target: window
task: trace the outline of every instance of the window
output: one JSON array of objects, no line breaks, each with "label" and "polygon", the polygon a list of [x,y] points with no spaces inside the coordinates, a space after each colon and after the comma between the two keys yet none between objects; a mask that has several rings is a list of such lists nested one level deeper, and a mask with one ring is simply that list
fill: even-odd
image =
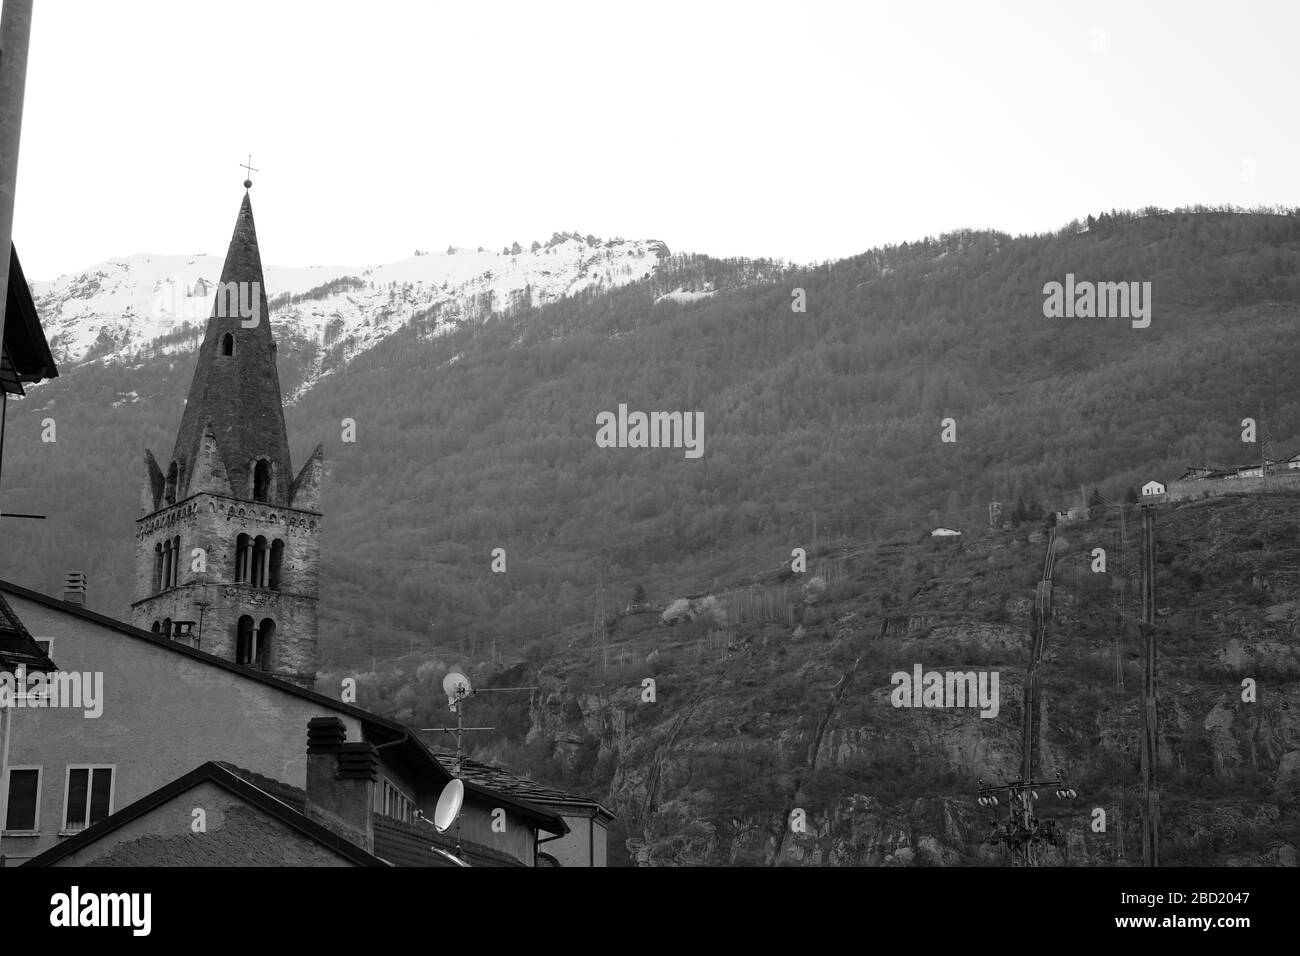
[{"label": "window", "polygon": [[386,779],[381,780],[381,786],[376,788],[374,809],[376,813],[406,822],[414,822],[415,802]]},{"label": "window", "polygon": [[178,586],[179,580],[180,553],[181,547],[180,536],[178,535],[172,539],[172,554],[171,575],[169,586],[174,587]]},{"label": "window", "polygon": [[162,635],[170,638],[172,631],[172,622],[170,618],[165,618],[162,623],[161,627],[162,627],[161,631]]},{"label": "window", "polygon": [[154,592],[157,593],[163,590],[164,556],[162,543],[158,542],[155,547],[154,589]]},{"label": "window", "polygon": [[228,332],[222,338],[221,354],[224,356],[232,356],[234,351],[234,338],[233,334]]},{"label": "window", "polygon": [[240,665],[249,665],[254,659],[255,655],[256,633],[253,619],[247,615],[242,615],[237,622],[236,647],[236,663]]},{"label": "window", "polygon": [[236,547],[235,574],[235,583],[246,583],[250,580],[251,566],[251,537],[245,533],[241,533],[237,538]]},{"label": "window", "polygon": [[251,585],[262,588],[269,587],[269,547],[267,539],[260,535],[255,540],[253,544]]},{"label": "window", "polygon": [[156,634],[161,633],[161,623],[158,619],[152,622],[151,631]]},{"label": "window", "polygon": [[269,581],[269,588],[278,590],[280,588],[284,543],[281,539],[275,539],[271,547]]},{"label": "window", "polygon": [[272,619],[267,618],[262,621],[257,631],[255,652],[253,658],[255,667],[265,671],[269,670],[269,664],[276,625]]},{"label": "window", "polygon": [[253,500],[259,502],[268,502],[271,474],[270,462],[266,459],[258,459],[254,469],[254,475]]},{"label": "window", "polygon": [[6,834],[23,833],[33,833],[39,831],[39,799],[41,779],[41,766],[14,766],[8,771],[6,810],[3,830]]},{"label": "window", "polygon": [[69,765],[67,772],[65,795],[63,832],[77,832],[101,821],[111,814],[115,768],[111,765]]},{"label": "window", "polygon": [[[48,697],[49,693],[49,687],[44,680],[46,673],[42,668],[31,668],[26,670],[23,678],[17,685],[17,692],[20,698],[24,698],[33,701]],[[52,639],[44,638],[33,638],[34,641],[48,657],[52,644]],[[30,706],[42,706],[33,702]],[[19,674],[24,674],[20,669]]]}]

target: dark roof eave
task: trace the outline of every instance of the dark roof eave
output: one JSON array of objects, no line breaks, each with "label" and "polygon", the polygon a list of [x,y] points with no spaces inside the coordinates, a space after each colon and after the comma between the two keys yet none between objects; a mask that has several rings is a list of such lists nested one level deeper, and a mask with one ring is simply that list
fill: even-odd
[{"label": "dark roof eave", "polygon": [[58,371],[43,330],[15,247],[11,243],[10,268],[6,302],[5,325],[3,346],[13,364],[13,373],[18,381],[32,383],[58,376]]},{"label": "dark roof eave", "polygon": [[169,639],[91,610],[1,579],[0,590],[100,625],[120,633],[212,665],[301,698],[358,718],[368,729],[386,731],[395,739],[408,733],[408,728],[401,724],[357,707],[298,686],[265,673],[240,666],[217,656],[175,642]]}]

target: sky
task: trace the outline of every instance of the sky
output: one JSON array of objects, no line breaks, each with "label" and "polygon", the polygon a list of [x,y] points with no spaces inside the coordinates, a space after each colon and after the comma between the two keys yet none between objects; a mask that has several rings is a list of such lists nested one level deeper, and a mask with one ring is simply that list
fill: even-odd
[{"label": "sky", "polygon": [[35,0],[15,211],[15,241],[29,279],[50,279],[113,257],[142,253],[224,253],[242,196],[243,164],[252,153],[253,201],[264,262],[287,266],[364,265],[457,246],[497,248],[566,231],[664,240],[672,250],[814,262],[966,227],[1025,233],[1048,231],[1102,209],[1193,204],[1300,205],[1300,136],[1295,97],[1300,87],[1300,2],[1211,3],[871,2],[655,1],[422,2]]}]

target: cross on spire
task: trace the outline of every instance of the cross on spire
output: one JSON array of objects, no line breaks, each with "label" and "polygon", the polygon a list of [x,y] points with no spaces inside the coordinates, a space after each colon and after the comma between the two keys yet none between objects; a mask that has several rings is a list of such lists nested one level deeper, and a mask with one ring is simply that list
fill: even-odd
[{"label": "cross on spire", "polygon": [[[261,170],[251,167],[251,154],[249,154],[247,164],[240,164],[242,168],[246,168],[246,176],[251,176],[251,172],[259,172]],[[244,185],[246,189],[251,188],[252,183],[250,178],[246,178]]]}]

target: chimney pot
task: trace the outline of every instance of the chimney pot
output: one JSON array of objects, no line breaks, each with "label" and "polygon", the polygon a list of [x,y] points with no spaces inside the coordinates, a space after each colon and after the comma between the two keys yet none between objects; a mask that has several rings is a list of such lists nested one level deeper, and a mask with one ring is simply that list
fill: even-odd
[{"label": "chimney pot", "polygon": [[346,728],[338,717],[317,717],[310,719],[308,727],[308,754],[338,754],[343,747],[346,740]]},{"label": "chimney pot", "polygon": [[307,816],[370,852],[374,852],[373,803],[379,763],[378,751],[371,742],[346,742],[346,727],[338,717],[316,717],[309,720],[308,733],[305,812]]},{"label": "chimney pot", "polygon": [[63,598],[65,602],[82,606],[86,606],[86,576],[84,572],[76,571],[70,571],[67,575],[64,588]]}]

